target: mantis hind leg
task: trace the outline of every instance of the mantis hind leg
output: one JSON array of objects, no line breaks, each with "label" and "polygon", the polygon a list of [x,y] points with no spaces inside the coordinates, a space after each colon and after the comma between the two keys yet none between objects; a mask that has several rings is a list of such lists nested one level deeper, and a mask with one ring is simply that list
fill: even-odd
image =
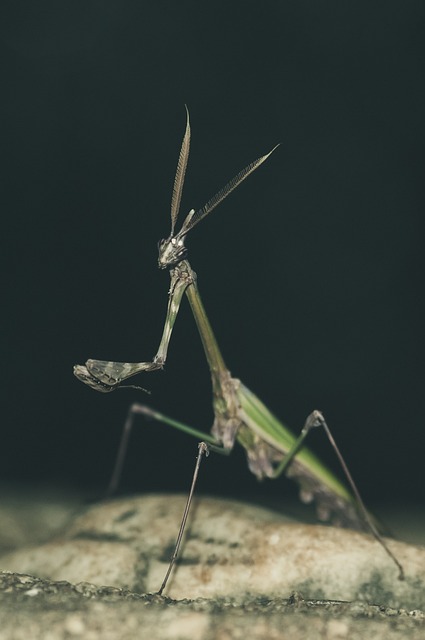
[{"label": "mantis hind leg", "polygon": [[322,427],[337,456],[355,498],[358,509],[369,530],[398,568],[400,581],[404,579],[404,572],[403,567],[387,545],[377,528],[365,505],[353,478],[322,413],[316,409],[308,416],[299,436],[290,450],[275,470],[274,478],[285,472],[296,455],[302,447],[307,436],[311,429],[318,427]]}]

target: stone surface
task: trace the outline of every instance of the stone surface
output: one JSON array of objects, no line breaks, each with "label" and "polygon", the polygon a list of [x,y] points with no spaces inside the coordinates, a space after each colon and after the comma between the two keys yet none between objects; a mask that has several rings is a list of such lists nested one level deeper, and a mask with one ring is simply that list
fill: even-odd
[{"label": "stone surface", "polygon": [[[425,548],[389,540],[390,547],[405,567],[406,581],[398,581],[396,567],[375,540],[367,535],[346,530],[287,522],[283,517],[271,511],[234,502],[199,497],[195,503],[179,563],[165,592],[176,598],[226,598],[240,605],[256,595],[269,599],[286,598],[294,591],[301,592],[305,598],[354,601],[358,600],[408,610],[425,609]],[[0,568],[16,572],[33,574],[42,578],[68,581],[72,583],[89,582],[99,585],[109,585],[141,593],[157,591],[162,582],[173,547],[185,501],[183,496],[161,495],[138,497],[102,503],[88,509],[68,525],[64,534],[47,543],[9,553],[0,558]]]},{"label": "stone surface", "polygon": [[139,640],[144,637],[153,640],[189,639],[206,640],[238,640],[243,637],[252,640],[363,640],[372,638],[376,640],[422,640],[425,634],[425,615],[419,611],[400,610],[359,602],[346,603],[305,600],[298,595],[288,599],[278,598],[253,597],[240,604],[225,598],[210,600],[182,601],[178,602],[165,598],[136,594],[113,588],[103,588],[88,584],[71,585],[65,582],[53,582],[23,575],[0,573],[0,640],[67,640],[82,638],[86,640]]}]

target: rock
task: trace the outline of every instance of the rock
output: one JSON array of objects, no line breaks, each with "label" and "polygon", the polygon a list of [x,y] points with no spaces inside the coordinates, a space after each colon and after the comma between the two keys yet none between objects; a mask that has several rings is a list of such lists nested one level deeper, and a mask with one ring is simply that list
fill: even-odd
[{"label": "rock", "polygon": [[[301,592],[305,598],[345,601],[361,600],[394,608],[425,609],[425,548],[388,540],[391,549],[404,566],[406,577],[404,581],[398,580],[396,567],[378,543],[368,535],[343,529],[294,523],[271,511],[235,502],[209,498],[197,498],[191,514],[186,538],[181,550],[179,563],[172,575],[166,591],[175,598],[226,598],[240,604],[256,596],[269,599],[286,598],[294,591]],[[102,503],[88,509],[71,523],[64,534],[44,544],[9,553],[1,558],[0,566],[4,570],[33,574],[41,578],[108,585],[140,593],[155,592],[161,585],[173,548],[185,502],[185,496],[169,495],[151,495]]]},{"label": "rock", "polygon": [[425,628],[424,612],[400,610],[359,602],[351,603],[305,600],[297,594],[288,599],[278,598],[253,597],[238,605],[231,599],[195,600],[175,601],[155,595],[141,595],[109,587],[98,587],[88,584],[72,585],[66,582],[54,582],[25,575],[0,573],[0,640],[66,640],[82,638],[86,640],[139,640],[146,637],[150,640],[168,640],[195,638],[199,640],[238,640],[245,637],[251,640],[307,640],[323,639],[334,640],[423,640]]}]

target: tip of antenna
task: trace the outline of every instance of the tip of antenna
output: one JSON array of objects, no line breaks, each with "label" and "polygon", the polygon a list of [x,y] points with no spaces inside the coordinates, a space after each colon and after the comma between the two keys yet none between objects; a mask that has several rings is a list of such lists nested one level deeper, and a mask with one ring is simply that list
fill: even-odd
[{"label": "tip of antenna", "polygon": [[273,152],[279,147],[281,143],[278,143],[266,154],[260,159],[258,159],[262,161],[259,163],[261,163],[268,159]]},{"label": "tip of antenna", "polygon": [[187,105],[185,102],[185,108],[187,116],[187,121],[189,124],[189,110]]}]

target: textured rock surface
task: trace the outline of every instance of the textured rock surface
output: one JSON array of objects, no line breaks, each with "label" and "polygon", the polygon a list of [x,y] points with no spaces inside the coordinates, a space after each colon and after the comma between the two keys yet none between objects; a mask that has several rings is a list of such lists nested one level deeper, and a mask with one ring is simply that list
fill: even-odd
[{"label": "textured rock surface", "polygon": [[111,588],[100,588],[86,583],[73,586],[65,582],[56,583],[22,575],[0,573],[0,640],[68,640],[81,637],[87,640],[139,640],[144,637],[153,640],[189,639],[206,640],[235,640],[245,637],[251,640],[320,640],[362,640],[372,638],[376,640],[422,640],[425,633],[425,617],[421,611],[398,610],[360,602],[351,603],[306,601],[299,597],[268,599],[264,597],[247,599],[242,605],[228,599],[185,601],[178,602],[156,596],[144,596]]},{"label": "textured rock surface", "polygon": [[[358,600],[411,610],[425,608],[425,548],[392,541],[388,543],[405,568],[406,581],[398,581],[396,567],[375,540],[369,536],[351,531],[289,522],[273,512],[239,503],[200,497],[196,502],[178,566],[165,592],[176,598],[231,598],[240,605],[254,595],[269,598],[286,598],[294,591],[301,592],[306,599]],[[0,560],[1,569],[57,580],[66,580],[75,584],[83,581],[122,588],[141,593],[156,591],[161,584],[176,536],[185,500],[183,496],[161,496],[138,497],[103,503],[88,509],[68,526],[65,534],[47,543],[6,554]]]}]

